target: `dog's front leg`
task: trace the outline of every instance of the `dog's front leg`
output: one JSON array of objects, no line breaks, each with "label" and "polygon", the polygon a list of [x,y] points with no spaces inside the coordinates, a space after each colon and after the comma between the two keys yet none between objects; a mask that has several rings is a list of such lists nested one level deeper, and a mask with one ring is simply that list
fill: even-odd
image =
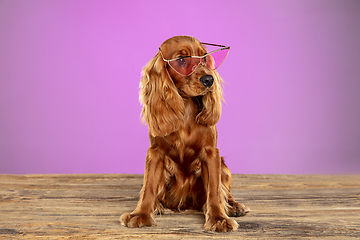
[{"label": "dog's front leg", "polygon": [[135,227],[150,226],[155,225],[155,220],[154,222],[153,216],[156,198],[160,186],[164,184],[163,157],[158,151],[150,147],[147,152],[145,168],[143,188],[142,187],[140,199],[136,208],[132,213],[127,213],[123,214],[120,218],[122,225],[129,227]]},{"label": "dog's front leg", "polygon": [[205,221],[204,229],[213,231],[222,232],[230,231],[236,229],[238,225],[234,220],[229,218],[226,213],[226,197],[224,193],[221,188],[221,160],[218,148],[212,148],[208,147],[203,151],[202,158],[202,163],[203,179],[205,190],[207,195],[207,199],[204,207],[206,223]]}]

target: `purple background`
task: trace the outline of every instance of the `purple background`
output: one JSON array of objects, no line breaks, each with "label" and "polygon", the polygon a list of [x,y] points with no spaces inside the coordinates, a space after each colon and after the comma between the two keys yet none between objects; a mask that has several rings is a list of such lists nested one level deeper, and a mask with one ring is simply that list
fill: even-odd
[{"label": "purple background", "polygon": [[138,91],[141,69],[155,54],[163,41],[175,35],[193,35],[201,41],[232,46],[229,55],[218,71],[225,81],[224,94],[226,103],[218,126],[219,138],[218,146],[232,173],[274,173],[297,174],[320,173],[360,173],[360,0],[242,1],[74,1],[0,0],[0,173],[143,173],[145,156],[148,145],[148,129],[141,124]]}]

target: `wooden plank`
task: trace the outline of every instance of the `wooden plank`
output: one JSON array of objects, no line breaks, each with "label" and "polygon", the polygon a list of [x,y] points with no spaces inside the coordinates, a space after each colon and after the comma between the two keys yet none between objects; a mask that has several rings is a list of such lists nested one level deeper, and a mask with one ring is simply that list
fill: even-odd
[{"label": "wooden plank", "polygon": [[142,183],[143,175],[107,175],[93,174],[91,175],[0,175],[0,239],[141,239],[192,239],[196,238],[205,239],[242,239],[246,238],[279,239],[299,238],[304,237],[308,239],[353,239],[360,238],[360,176],[310,175],[233,175],[232,191],[236,199],[250,207],[252,211],[244,217],[234,218],[239,224],[239,229],[230,233],[216,233],[203,231],[204,217],[200,212],[188,211],[177,213],[167,211],[162,215],[156,217],[157,226],[149,228],[131,229],[121,226],[119,222],[119,216],[124,212],[129,212],[135,209]]}]

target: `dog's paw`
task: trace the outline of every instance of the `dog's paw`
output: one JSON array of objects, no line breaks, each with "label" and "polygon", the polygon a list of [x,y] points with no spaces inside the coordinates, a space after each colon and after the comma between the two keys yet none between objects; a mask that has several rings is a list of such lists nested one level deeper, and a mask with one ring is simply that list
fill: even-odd
[{"label": "dog's paw", "polygon": [[156,225],[154,219],[148,214],[135,214],[125,213],[120,217],[120,221],[123,226],[134,228],[146,226],[151,226]]},{"label": "dog's paw", "polygon": [[250,208],[241,203],[236,202],[229,208],[228,212],[228,216],[231,217],[238,217],[246,215],[249,211],[250,213]]},{"label": "dog's paw", "polygon": [[236,221],[232,219],[228,218],[211,218],[205,223],[204,228],[206,230],[220,232],[228,232],[237,229],[238,225]]}]

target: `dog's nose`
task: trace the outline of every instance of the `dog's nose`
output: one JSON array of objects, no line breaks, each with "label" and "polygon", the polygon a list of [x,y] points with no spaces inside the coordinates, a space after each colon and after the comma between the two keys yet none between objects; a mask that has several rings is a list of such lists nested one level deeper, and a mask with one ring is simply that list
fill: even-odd
[{"label": "dog's nose", "polygon": [[205,87],[211,87],[213,85],[214,79],[212,75],[205,75],[201,77],[200,80]]}]

